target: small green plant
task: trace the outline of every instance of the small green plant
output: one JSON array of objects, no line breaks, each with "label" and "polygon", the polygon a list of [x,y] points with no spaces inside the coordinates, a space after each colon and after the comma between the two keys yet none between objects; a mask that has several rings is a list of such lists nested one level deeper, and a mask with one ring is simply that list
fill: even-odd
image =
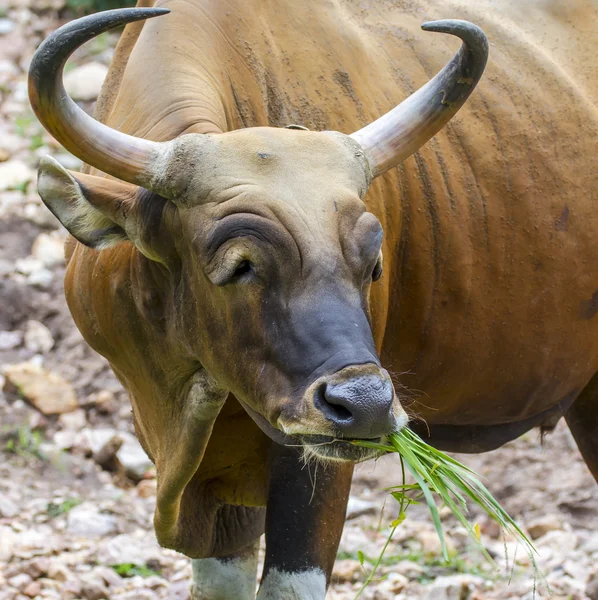
[{"label": "small green plant", "polygon": [[32,115],[20,115],[15,118],[14,123],[15,130],[17,134],[21,137],[26,137],[28,134],[28,130],[31,125],[35,122]]},{"label": "small green plant", "polygon": [[138,565],[134,563],[122,563],[120,564],[112,565],[112,567],[116,573],[122,577],[128,578],[136,576],[147,577],[155,575],[160,575],[159,572],[151,568],[146,565]]},{"label": "small green plant", "polygon": [[46,460],[46,456],[41,449],[43,438],[41,432],[37,430],[33,430],[27,425],[21,425],[14,431],[9,434],[9,438],[5,444],[5,450],[9,452],[23,457],[27,459],[33,459]]},{"label": "small green plant", "polygon": [[[428,445],[407,427],[398,433],[390,435],[390,444],[383,444],[356,440],[354,444],[379,450],[383,452],[399,453],[402,475],[402,483],[387,489],[392,497],[399,503],[398,516],[391,524],[391,530],[379,557],[375,561],[371,570],[355,598],[358,598],[373,578],[382,561],[389,544],[398,526],[405,520],[407,508],[412,504],[425,500],[440,541],[445,564],[450,564],[450,557],[435,497],[439,498],[442,504],[447,507],[465,529],[489,563],[495,563],[482,543],[478,525],[472,525],[465,516],[468,500],[476,504],[506,531],[511,534],[523,545],[533,566],[535,578],[539,575],[534,558],[536,551],[533,545],[521,529],[496,500],[480,480],[476,473],[446,454]],[[414,476],[415,484],[406,484],[406,469]],[[362,554],[359,562],[364,562]]]},{"label": "small green plant", "polygon": [[25,180],[9,188],[9,189],[13,190],[18,191],[24,194],[26,193],[30,183],[30,180]]},{"label": "small green plant", "polygon": [[52,502],[47,505],[46,510],[47,514],[52,518],[55,518],[63,514],[67,513],[73,508],[81,503],[80,499],[74,498],[68,498],[62,502],[58,504]]},{"label": "small green plant", "polygon": [[39,133],[38,133],[31,136],[30,143],[29,147],[30,151],[34,151],[43,146],[44,142],[43,135]]}]

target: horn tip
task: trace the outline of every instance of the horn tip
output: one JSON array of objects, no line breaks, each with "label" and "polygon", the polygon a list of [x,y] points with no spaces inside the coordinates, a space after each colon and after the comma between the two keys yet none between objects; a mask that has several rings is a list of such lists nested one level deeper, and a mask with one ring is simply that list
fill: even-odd
[{"label": "horn tip", "polygon": [[456,19],[446,19],[426,22],[421,25],[422,30],[427,31],[444,33],[456,36],[468,45],[481,52],[487,54],[488,50],[488,40],[483,30],[478,26],[468,21]]}]

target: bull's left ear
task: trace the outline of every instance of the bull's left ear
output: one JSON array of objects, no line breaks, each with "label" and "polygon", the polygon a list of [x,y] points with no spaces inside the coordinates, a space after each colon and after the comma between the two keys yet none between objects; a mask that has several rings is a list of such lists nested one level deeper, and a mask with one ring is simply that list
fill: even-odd
[{"label": "bull's left ear", "polygon": [[53,158],[46,156],[41,159],[38,174],[38,192],[43,201],[50,210],[76,239],[87,246],[98,249],[106,248],[127,240],[134,241],[136,220],[135,214],[137,186],[119,181],[78,173],[70,173]]}]

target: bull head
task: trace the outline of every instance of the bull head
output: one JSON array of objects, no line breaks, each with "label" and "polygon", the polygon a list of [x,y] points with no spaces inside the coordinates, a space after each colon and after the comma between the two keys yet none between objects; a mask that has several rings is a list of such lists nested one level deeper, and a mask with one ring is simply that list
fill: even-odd
[{"label": "bull head", "polygon": [[381,273],[382,227],[362,201],[372,179],[400,163],[441,129],[463,104],[481,77],[487,58],[487,40],[479,28],[465,21],[442,21],[425,24],[425,29],[460,36],[463,47],[435,78],[389,113],[353,134],[255,127],[216,135],[189,134],[161,143],[125,135],[90,118],[67,96],[62,84],[62,69],[69,55],[84,42],[113,27],[167,13],[165,9],[134,9],[109,11],[80,19],[59,29],[42,44],[30,67],[30,99],[39,120],[62,145],[86,162],[121,181],[68,172],[50,158],[42,159],[38,188],[44,202],[79,242],[98,250],[128,240],[151,261],[165,264],[181,295],[172,321],[189,357],[199,362],[218,386],[234,393],[254,420],[276,441],[299,441],[319,457],[356,460],[369,456],[345,441],[358,438],[379,439],[408,422],[387,372],[381,366],[372,335],[369,311],[369,288]]}]

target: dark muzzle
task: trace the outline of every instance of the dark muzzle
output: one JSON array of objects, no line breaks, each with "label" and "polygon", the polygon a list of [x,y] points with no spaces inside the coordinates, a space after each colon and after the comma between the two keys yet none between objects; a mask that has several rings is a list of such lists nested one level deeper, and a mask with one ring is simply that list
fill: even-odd
[{"label": "dark muzzle", "polygon": [[315,405],[333,425],[339,437],[350,438],[379,438],[393,431],[395,418],[393,412],[394,388],[386,372],[375,367],[372,372],[362,374],[345,372],[354,371],[359,367],[351,367],[322,382],[315,390],[314,399]]}]

